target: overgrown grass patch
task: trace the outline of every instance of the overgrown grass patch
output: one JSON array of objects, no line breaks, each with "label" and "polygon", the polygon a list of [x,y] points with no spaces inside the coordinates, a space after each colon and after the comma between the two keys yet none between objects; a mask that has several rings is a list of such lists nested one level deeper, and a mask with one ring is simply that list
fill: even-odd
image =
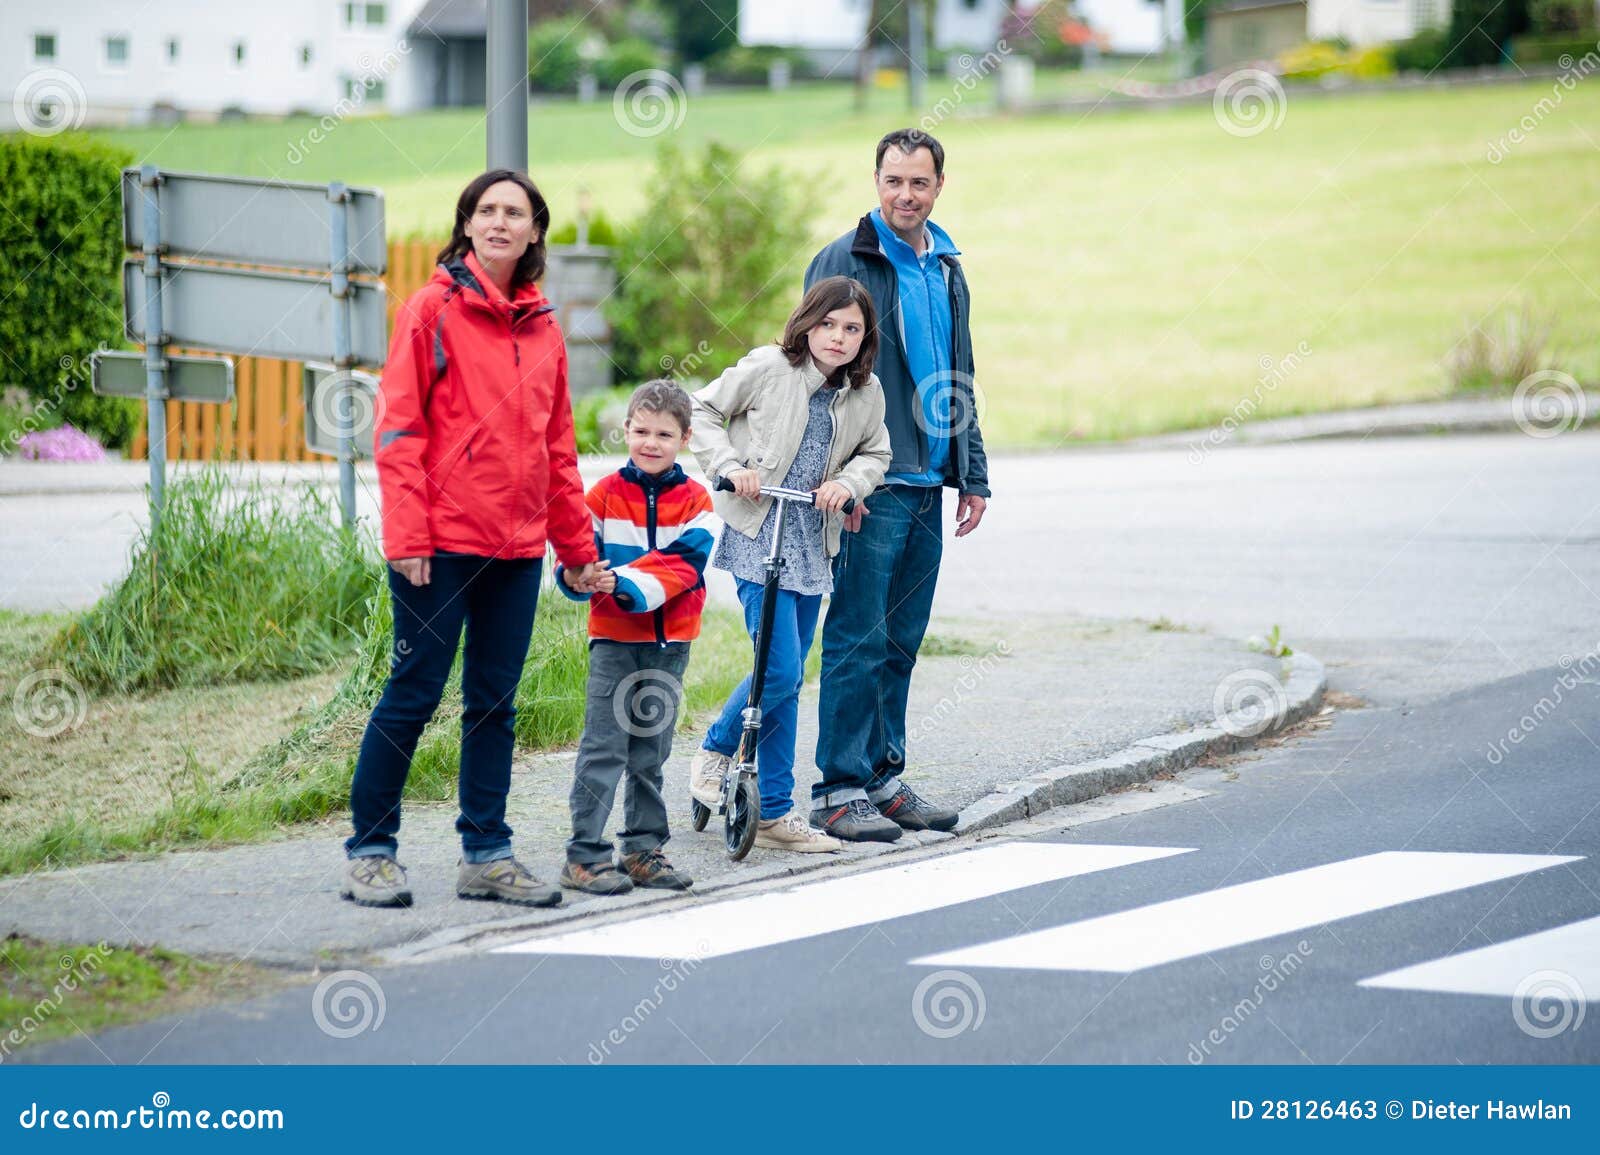
[{"label": "overgrown grass patch", "polygon": [[60,631],[37,662],[58,669],[87,689],[127,693],[175,687],[289,679],[311,675],[341,664],[354,649],[363,621],[368,593],[379,567],[356,538],[339,528],[333,497],[312,484],[293,490],[233,484],[218,470],[207,470],[174,479],[166,490],[161,518],[134,541],[128,573],[91,609]]}]

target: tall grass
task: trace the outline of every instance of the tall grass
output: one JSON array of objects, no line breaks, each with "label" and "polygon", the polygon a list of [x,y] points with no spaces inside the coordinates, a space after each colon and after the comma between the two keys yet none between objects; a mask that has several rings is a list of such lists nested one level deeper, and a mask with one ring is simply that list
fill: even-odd
[{"label": "tall grass", "polygon": [[45,650],[40,661],[61,668],[89,689],[128,693],[184,685],[284,679],[312,674],[343,662],[354,650],[377,565],[339,525],[332,499],[313,485],[294,490],[231,483],[219,470],[208,470],[174,480],[167,488],[160,521],[140,534],[132,548],[128,573],[93,608],[62,630]]}]

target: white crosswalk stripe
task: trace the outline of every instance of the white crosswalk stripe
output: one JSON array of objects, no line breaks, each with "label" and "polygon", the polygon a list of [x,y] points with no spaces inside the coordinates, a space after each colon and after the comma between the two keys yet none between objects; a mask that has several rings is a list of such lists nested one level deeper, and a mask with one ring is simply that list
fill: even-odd
[{"label": "white crosswalk stripe", "polygon": [[1043,883],[1190,852],[1186,848],[1041,843],[1008,843],[849,876],[801,884],[791,888],[727,901],[685,905],[659,915],[530,940],[496,949],[498,953],[526,953],[674,959],[716,957],[918,914]]},{"label": "white crosswalk stripe", "polygon": [[1360,981],[1359,986],[1375,988],[1595,1002],[1600,1001],[1600,916],[1403,968]]},{"label": "white crosswalk stripe", "polygon": [[912,965],[1094,971],[1125,973],[1219,950],[1578,860],[1571,856],[1414,852],[1397,851],[1354,858],[969,947],[912,959]]}]

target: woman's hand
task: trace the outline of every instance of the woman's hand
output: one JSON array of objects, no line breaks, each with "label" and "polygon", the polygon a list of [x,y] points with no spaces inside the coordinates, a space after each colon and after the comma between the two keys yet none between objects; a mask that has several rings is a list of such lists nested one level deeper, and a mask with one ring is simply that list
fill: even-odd
[{"label": "woman's hand", "polygon": [[390,560],[389,565],[413,586],[421,586],[429,584],[431,579],[431,557],[415,557]]},{"label": "woman's hand", "polygon": [[827,481],[814,491],[816,508],[828,514],[839,513],[843,507],[852,497],[850,490],[838,481]]},{"label": "woman's hand", "polygon": [[751,500],[759,500],[760,476],[758,471],[746,468],[731,471],[724,476],[735,486],[735,491],[738,496]]}]

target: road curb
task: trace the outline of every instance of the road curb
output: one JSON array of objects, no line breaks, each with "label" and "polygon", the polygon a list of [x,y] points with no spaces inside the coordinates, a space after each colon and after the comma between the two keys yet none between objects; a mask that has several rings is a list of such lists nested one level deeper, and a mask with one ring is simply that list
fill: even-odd
[{"label": "road curb", "polygon": [[[907,832],[895,843],[848,844],[847,850],[835,854],[798,856],[796,861],[763,863],[695,886],[689,896],[652,890],[494,921],[447,928],[403,945],[373,950],[364,956],[381,964],[416,963],[474,951],[493,941],[554,930],[585,920],[618,921],[661,907],[674,906],[752,884],[847,868],[952,842],[972,833],[991,837],[1008,824],[1034,818],[1050,810],[1082,802],[1189,767],[1206,755],[1218,755],[1250,747],[1257,740],[1301,721],[1320,707],[1327,681],[1321,661],[1298,652],[1284,661],[1279,693],[1271,694],[1273,709],[1266,717],[1250,712],[1220,716],[1214,726],[1155,735],[1138,740],[1119,752],[1087,762],[1060,766],[999,787],[962,810],[954,833]],[[1271,674],[1252,669],[1243,672],[1255,676],[1260,689]]]},{"label": "road curb", "polygon": [[1213,726],[1142,738],[1113,754],[1092,761],[1055,767],[1003,785],[963,809],[955,831],[959,835],[988,830],[1147,781],[1159,774],[1187,769],[1206,755],[1219,756],[1252,746],[1257,739],[1279,731],[1307,717],[1319,707],[1327,685],[1323,664],[1312,656],[1298,652],[1285,660],[1281,699],[1274,696],[1271,713],[1264,717],[1242,712],[1220,715]]}]

